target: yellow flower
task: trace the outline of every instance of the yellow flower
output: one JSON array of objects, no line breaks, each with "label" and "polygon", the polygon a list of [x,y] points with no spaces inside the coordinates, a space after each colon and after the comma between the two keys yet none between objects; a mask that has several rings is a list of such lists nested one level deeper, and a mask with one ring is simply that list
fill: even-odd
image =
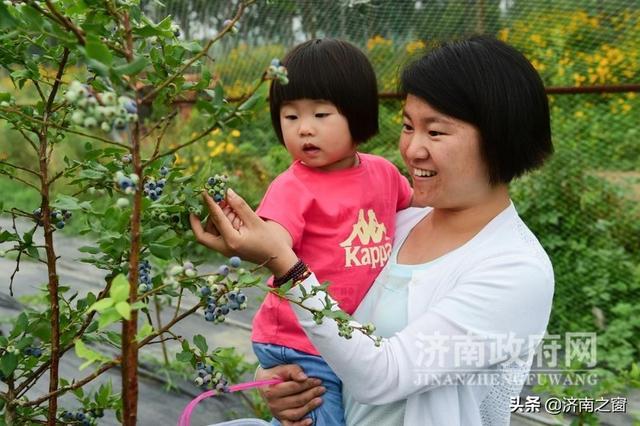
[{"label": "yellow flower", "polygon": [[587,78],[577,73],[574,73],[573,76],[572,76],[575,82],[575,86],[580,86],[586,79]]},{"label": "yellow flower", "polygon": [[235,129],[231,131],[231,136],[236,138],[240,136],[241,134],[241,132],[239,130]]},{"label": "yellow flower", "polygon": [[635,99],[637,95],[633,92],[630,92],[627,94],[627,98],[630,99]]},{"label": "yellow flower", "polygon": [[542,63],[535,59],[533,59],[532,58],[531,63],[537,71],[542,72],[546,69],[546,66]]},{"label": "yellow flower", "polygon": [[383,37],[379,35],[375,35],[375,36],[367,41],[367,49],[370,50],[374,49],[376,46],[381,45],[385,46],[383,45],[389,46],[392,44],[391,40],[388,40]]},{"label": "yellow flower", "polygon": [[530,39],[534,44],[541,45],[543,44],[543,40],[541,36],[538,34],[532,34],[530,37]]},{"label": "yellow flower", "polygon": [[583,118],[585,115],[583,111],[576,111],[574,114],[575,117],[578,118]]},{"label": "yellow flower", "polygon": [[498,34],[498,38],[503,41],[506,42],[508,41],[509,33],[509,29],[507,28],[503,28],[505,29],[500,30]]},{"label": "yellow flower", "polygon": [[412,54],[416,51],[424,49],[426,45],[423,41],[419,40],[414,41],[410,42],[406,45],[406,49],[407,53]]},{"label": "yellow flower", "polygon": [[217,135],[221,132],[220,129],[221,128],[217,128],[210,133],[213,135]]},{"label": "yellow flower", "polygon": [[625,113],[631,110],[632,108],[633,107],[629,104],[625,103],[622,107],[622,111]]},{"label": "yellow flower", "polygon": [[227,143],[225,148],[225,152],[229,154],[232,153],[237,150],[236,146],[233,144],[229,142],[230,143]]}]

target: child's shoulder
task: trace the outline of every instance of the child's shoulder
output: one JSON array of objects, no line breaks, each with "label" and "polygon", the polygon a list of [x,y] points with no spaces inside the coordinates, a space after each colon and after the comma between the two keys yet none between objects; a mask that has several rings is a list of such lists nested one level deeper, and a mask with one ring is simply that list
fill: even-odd
[{"label": "child's shoulder", "polygon": [[359,155],[362,161],[365,162],[374,167],[382,168],[393,171],[397,172],[398,170],[396,166],[390,161],[385,158],[378,155],[373,154],[359,153]]}]

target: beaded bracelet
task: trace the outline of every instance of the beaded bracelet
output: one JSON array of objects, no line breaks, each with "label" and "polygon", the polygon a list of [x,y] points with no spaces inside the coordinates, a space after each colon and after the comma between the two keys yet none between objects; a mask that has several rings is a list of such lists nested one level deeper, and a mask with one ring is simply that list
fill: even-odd
[{"label": "beaded bracelet", "polygon": [[295,282],[301,281],[301,277],[302,277],[306,274],[305,280],[310,274],[310,271],[307,265],[299,258],[294,266],[282,276],[277,278],[274,278],[273,283],[274,287],[279,287],[288,282],[292,280]]}]

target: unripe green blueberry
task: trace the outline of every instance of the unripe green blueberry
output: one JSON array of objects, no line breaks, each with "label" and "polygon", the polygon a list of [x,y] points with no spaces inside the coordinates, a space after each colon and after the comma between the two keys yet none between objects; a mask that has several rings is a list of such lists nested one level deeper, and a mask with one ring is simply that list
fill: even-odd
[{"label": "unripe green blueberry", "polygon": [[174,265],[169,271],[169,275],[172,276],[178,275],[182,274],[184,270],[182,266],[178,265]]},{"label": "unripe green blueberry", "polygon": [[97,121],[95,118],[91,117],[86,117],[83,123],[83,126],[89,129],[94,128],[96,125],[97,127]]},{"label": "unripe green blueberry", "polygon": [[116,206],[119,208],[123,209],[128,207],[130,204],[130,203],[129,199],[125,198],[119,198],[116,202]]},{"label": "unripe green blueberry", "polygon": [[193,269],[186,269],[184,272],[187,277],[195,277],[197,274],[195,270]]},{"label": "unripe green blueberry", "polygon": [[101,125],[101,129],[105,132],[109,132],[111,129],[111,127],[108,122],[104,121]]},{"label": "unripe green blueberry", "polygon": [[112,92],[105,92],[101,94],[101,99],[104,104],[114,104],[116,101],[116,97],[114,93]]},{"label": "unripe green blueberry", "polygon": [[76,124],[80,125],[84,123],[85,116],[84,112],[80,110],[77,110],[72,113],[71,117],[71,121]]}]

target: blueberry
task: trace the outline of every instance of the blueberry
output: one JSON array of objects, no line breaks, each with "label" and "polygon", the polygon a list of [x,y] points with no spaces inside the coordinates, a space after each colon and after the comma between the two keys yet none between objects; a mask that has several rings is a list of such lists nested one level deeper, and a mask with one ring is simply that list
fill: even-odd
[{"label": "blueberry", "polygon": [[239,304],[245,303],[247,298],[245,294],[241,293],[239,293],[236,299]]},{"label": "blueberry", "polygon": [[129,99],[123,105],[126,111],[131,114],[137,114],[138,110],[137,104],[133,100]]},{"label": "blueberry", "polygon": [[168,175],[169,171],[169,170],[166,166],[162,166],[159,171],[160,175],[163,176],[163,177]]},{"label": "blueberry", "polygon": [[202,362],[198,362],[196,365],[196,369],[198,370],[203,369],[205,368],[205,364]]},{"label": "blueberry", "polygon": [[56,228],[60,229],[64,228],[65,224],[65,222],[64,221],[60,221],[55,224]]},{"label": "blueberry", "polygon": [[227,315],[228,314],[230,310],[228,305],[226,304],[225,304],[220,307],[222,316],[223,315]]},{"label": "blueberry", "polygon": [[237,296],[237,294],[232,292],[231,292],[227,294],[227,298],[232,301],[235,301]]},{"label": "blueberry", "polygon": [[149,197],[152,201],[156,201],[159,197],[157,193],[153,191],[150,191]]},{"label": "blueberry", "polygon": [[278,67],[280,66],[280,60],[277,58],[273,58],[271,62],[271,65],[277,68]]},{"label": "blueberry", "polygon": [[65,410],[66,411],[63,411],[61,415],[63,420],[66,421],[70,421],[74,419],[74,417],[73,413],[70,412]]},{"label": "blueberry", "polygon": [[222,265],[218,268],[217,273],[222,276],[224,276],[223,277],[228,275],[229,271],[229,267],[226,265]]},{"label": "blueberry", "polygon": [[81,421],[85,419],[86,417],[84,413],[82,412],[77,412],[75,416],[75,419],[79,421]]},{"label": "blueberry", "polygon": [[33,211],[33,215],[37,218],[40,218],[41,216],[41,208],[38,208]]},{"label": "blueberry", "polygon": [[39,358],[42,354],[42,352],[41,348],[32,348],[32,355],[37,358],[38,356]]},{"label": "blueberry", "polygon": [[229,308],[234,311],[239,309],[240,307],[240,306],[237,301],[233,300],[228,303]]},{"label": "blueberry", "polygon": [[213,367],[211,365],[207,365],[205,368],[205,371],[210,374],[213,372]]},{"label": "blueberry", "polygon": [[67,211],[63,210],[63,218],[66,220],[70,219],[72,217],[72,213],[71,211]]},{"label": "blueberry", "polygon": [[23,353],[28,356],[32,355],[33,354],[32,350],[33,351],[31,347],[28,347],[24,349]]},{"label": "blueberry", "polygon": [[159,180],[158,180],[156,184],[158,186],[156,187],[164,188],[164,187],[166,184],[166,179],[161,179]]},{"label": "blueberry", "polygon": [[215,316],[213,312],[207,311],[204,316],[206,321],[213,321],[215,320]]},{"label": "blueberry", "polygon": [[215,193],[213,197],[214,201],[217,202],[221,202],[223,200],[223,196],[221,194],[217,193]]},{"label": "blueberry", "polygon": [[212,187],[216,184],[217,180],[213,177],[209,177],[207,181],[207,184]]},{"label": "blueberry", "polygon": [[237,256],[231,256],[233,257],[229,258],[229,263],[232,267],[236,268],[240,266],[241,262],[241,259]]},{"label": "blueberry", "polygon": [[211,292],[210,288],[208,287],[201,287],[200,290],[200,295],[202,296],[206,296],[210,294]]}]

